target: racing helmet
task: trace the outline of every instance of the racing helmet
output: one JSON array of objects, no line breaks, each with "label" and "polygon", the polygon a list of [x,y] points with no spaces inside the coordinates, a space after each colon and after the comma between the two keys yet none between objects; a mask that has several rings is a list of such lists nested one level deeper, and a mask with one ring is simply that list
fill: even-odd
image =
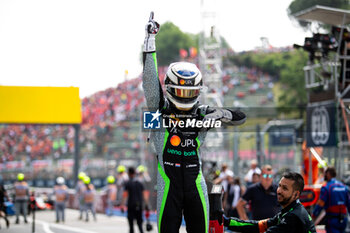
[{"label": "racing helmet", "polygon": [[115,181],[115,180],[114,176],[111,175],[107,177],[107,181],[109,184],[113,184]]},{"label": "racing helmet", "polygon": [[166,94],[169,101],[174,104],[177,109],[182,110],[188,110],[192,108],[198,101],[199,96],[202,88],[202,76],[200,71],[195,64],[186,62],[178,62],[170,64],[170,65],[167,71],[164,83],[165,83]]},{"label": "racing helmet", "polygon": [[17,176],[17,180],[19,181],[23,181],[25,176],[24,175],[23,173],[19,173]]},{"label": "racing helmet", "polygon": [[65,179],[62,177],[57,177],[56,182],[58,185],[63,185],[65,183]]}]

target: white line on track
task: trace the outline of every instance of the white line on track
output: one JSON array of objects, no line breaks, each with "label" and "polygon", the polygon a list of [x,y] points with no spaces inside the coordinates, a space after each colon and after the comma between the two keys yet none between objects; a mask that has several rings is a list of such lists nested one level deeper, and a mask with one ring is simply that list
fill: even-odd
[{"label": "white line on track", "polygon": [[74,227],[67,226],[63,225],[49,223],[41,220],[35,220],[36,222],[41,224],[43,225],[43,229],[45,232],[46,233],[55,233],[50,229],[50,225],[52,227],[58,228],[64,230],[80,233],[98,233],[96,232],[90,231]]},{"label": "white line on track", "polygon": [[48,223],[44,222],[40,224],[44,225],[43,226],[43,230],[47,233],[55,233],[52,231],[51,230]]}]

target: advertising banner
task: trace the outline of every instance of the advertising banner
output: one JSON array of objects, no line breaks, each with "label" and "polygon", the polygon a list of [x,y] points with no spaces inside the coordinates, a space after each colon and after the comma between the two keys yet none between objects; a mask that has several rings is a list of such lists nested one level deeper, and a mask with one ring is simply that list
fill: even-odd
[{"label": "advertising banner", "polygon": [[336,146],[337,142],[336,129],[336,108],[334,102],[322,102],[318,103],[314,103],[307,107],[307,147],[327,147]]}]

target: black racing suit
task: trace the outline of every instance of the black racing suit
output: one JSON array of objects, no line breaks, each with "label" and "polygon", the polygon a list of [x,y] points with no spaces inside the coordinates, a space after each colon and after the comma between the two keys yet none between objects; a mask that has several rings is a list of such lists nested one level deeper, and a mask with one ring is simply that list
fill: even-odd
[{"label": "black racing suit", "polygon": [[[186,224],[187,232],[192,233],[208,233],[209,219],[209,206],[206,183],[202,174],[199,149],[204,140],[207,130],[203,130],[196,128],[184,128],[174,127],[170,129],[166,128],[151,131],[151,138],[158,158],[157,192],[158,230],[161,233],[178,233],[182,220],[182,214],[183,212]],[[177,110],[173,104],[164,97],[160,82],[158,76],[156,56],[156,52],[144,52],[143,61],[144,65],[143,76],[143,87],[146,99],[147,105],[149,109],[158,110],[165,116],[169,116],[173,115],[185,118],[198,119],[203,119],[205,115],[215,111],[207,106],[195,105],[191,110],[184,112]],[[230,110],[233,116],[231,122],[233,124],[240,124],[244,122],[245,116],[242,112]]]},{"label": "black racing suit", "polygon": [[247,232],[252,233],[256,232],[277,233],[316,233],[315,227],[311,217],[303,206],[298,199],[288,206],[284,208],[276,215],[272,218],[265,220],[258,221],[252,220],[241,220],[237,218],[224,219],[224,225],[230,230],[238,232]]}]

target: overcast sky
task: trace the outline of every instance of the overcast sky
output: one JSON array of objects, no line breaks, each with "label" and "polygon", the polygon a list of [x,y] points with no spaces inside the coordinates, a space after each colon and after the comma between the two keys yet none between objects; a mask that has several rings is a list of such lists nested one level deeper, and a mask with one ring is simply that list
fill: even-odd
[{"label": "overcast sky", "polygon": [[[175,1],[163,0],[134,0],[127,1],[107,0],[0,0],[0,85],[29,86],[74,86],[80,88],[80,97],[84,97],[109,87],[114,87],[124,80],[125,69],[129,71],[129,78],[133,78],[141,73],[140,52],[144,37],[144,26],[147,22],[150,11],[154,11],[156,20],[161,24],[170,20],[184,32],[197,33],[202,29],[200,9],[200,0],[179,0]],[[214,2],[217,10],[217,22],[220,33],[235,51],[250,50],[261,45],[260,37],[267,37],[271,45],[277,47],[289,45],[296,43],[302,44],[305,36],[309,36],[309,32],[305,32],[289,19],[287,15],[287,8],[291,0],[222,0]]]}]

